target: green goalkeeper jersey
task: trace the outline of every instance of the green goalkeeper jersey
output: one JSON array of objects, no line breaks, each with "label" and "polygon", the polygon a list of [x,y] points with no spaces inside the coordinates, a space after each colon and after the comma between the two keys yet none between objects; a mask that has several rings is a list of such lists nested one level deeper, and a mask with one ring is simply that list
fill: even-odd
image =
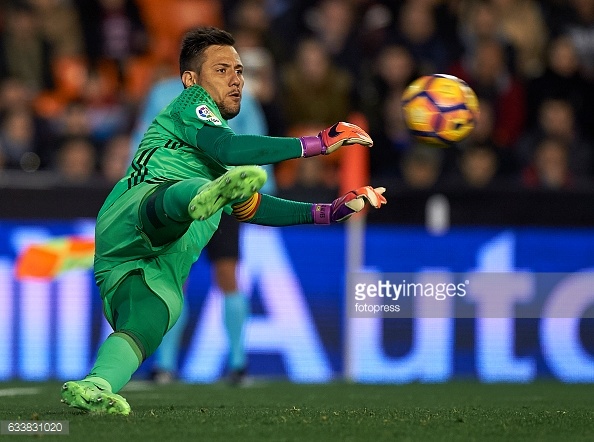
[{"label": "green goalkeeper jersey", "polygon": [[112,322],[110,301],[118,285],[130,271],[141,270],[147,284],[166,304],[170,313],[170,328],[179,315],[182,304],[182,287],[194,262],[217,228],[220,217],[220,212],[205,221],[191,223],[190,228],[179,240],[161,247],[152,246],[142,231],[139,214],[140,203],[159,185],[166,182],[203,177],[206,183],[220,176],[230,168],[197,146],[197,132],[205,126],[229,128],[212,99],[201,86],[193,86],[185,90],[160,113],[149,127],[124,178],[119,181],[107,198],[98,215],[96,230],[95,277],[104,301],[104,309],[108,322]]},{"label": "green goalkeeper jersey", "polygon": [[[95,275],[103,300],[106,318],[113,324],[110,303],[114,292],[125,276],[132,271],[141,271],[146,283],[165,303],[170,311],[170,328],[179,315],[183,301],[182,288],[192,266],[216,230],[221,216],[220,211],[206,220],[192,222],[184,235],[174,242],[161,246],[153,246],[143,231],[139,214],[140,204],[160,185],[187,179],[203,180],[205,184],[217,178],[236,165],[262,165],[300,157],[302,152],[300,139],[234,134],[222,117],[216,104],[202,87],[195,85],[186,89],[157,115],[145,134],[126,176],[117,183],[99,212],[96,228]],[[283,200],[262,194],[262,200],[251,222],[267,225],[287,225],[312,222],[311,205]],[[230,212],[231,208],[227,206],[222,209]]]}]

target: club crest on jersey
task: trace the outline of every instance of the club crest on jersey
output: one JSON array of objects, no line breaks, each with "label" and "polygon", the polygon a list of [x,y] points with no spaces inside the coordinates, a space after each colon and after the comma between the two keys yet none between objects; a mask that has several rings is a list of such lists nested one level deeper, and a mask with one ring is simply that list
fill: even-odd
[{"label": "club crest on jersey", "polygon": [[196,113],[199,119],[203,121],[209,122],[217,126],[223,125],[218,117],[205,105],[201,105],[196,108]]}]

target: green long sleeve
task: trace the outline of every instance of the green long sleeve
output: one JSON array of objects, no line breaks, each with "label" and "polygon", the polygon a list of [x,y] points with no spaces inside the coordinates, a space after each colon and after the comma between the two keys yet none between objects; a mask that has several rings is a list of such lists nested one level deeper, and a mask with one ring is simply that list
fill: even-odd
[{"label": "green long sleeve", "polygon": [[269,195],[262,194],[259,206],[254,216],[248,222],[252,224],[256,224],[268,226],[286,226],[300,224],[313,224],[313,218],[311,213],[312,203],[299,202],[283,199]]},{"label": "green long sleeve", "polygon": [[197,133],[196,140],[198,148],[208,153],[223,164],[231,166],[244,165],[258,165],[271,164],[290,159],[302,157],[302,145],[298,138],[278,137],[272,137],[257,135],[237,135],[229,128],[204,125]]}]

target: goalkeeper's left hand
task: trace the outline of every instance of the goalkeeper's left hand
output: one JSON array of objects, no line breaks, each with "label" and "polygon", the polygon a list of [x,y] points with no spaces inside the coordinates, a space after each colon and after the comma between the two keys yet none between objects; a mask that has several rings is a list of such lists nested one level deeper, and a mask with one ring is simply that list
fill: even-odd
[{"label": "goalkeeper's left hand", "polygon": [[355,124],[344,122],[338,122],[332,126],[319,132],[318,136],[305,136],[300,138],[302,146],[302,156],[303,158],[319,155],[328,155],[344,145],[359,144],[365,146],[372,146],[373,142],[371,138],[365,131]]},{"label": "goalkeeper's left hand", "polygon": [[313,204],[312,209],[312,213],[314,224],[328,224],[345,221],[354,214],[361,211],[365,206],[365,202],[375,208],[380,208],[382,204],[387,204],[386,198],[382,195],[386,189],[382,187],[374,188],[370,186],[365,186],[349,192],[333,201],[331,204]]}]

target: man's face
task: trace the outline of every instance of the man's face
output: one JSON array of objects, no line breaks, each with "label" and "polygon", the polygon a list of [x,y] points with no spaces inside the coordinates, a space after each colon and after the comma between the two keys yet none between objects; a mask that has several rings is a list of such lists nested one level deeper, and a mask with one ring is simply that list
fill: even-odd
[{"label": "man's face", "polygon": [[244,86],[243,69],[239,55],[232,46],[209,46],[204,53],[205,59],[200,71],[197,75],[197,83],[205,89],[213,99],[217,105],[224,119],[228,120],[234,117],[239,113],[243,86]]}]

